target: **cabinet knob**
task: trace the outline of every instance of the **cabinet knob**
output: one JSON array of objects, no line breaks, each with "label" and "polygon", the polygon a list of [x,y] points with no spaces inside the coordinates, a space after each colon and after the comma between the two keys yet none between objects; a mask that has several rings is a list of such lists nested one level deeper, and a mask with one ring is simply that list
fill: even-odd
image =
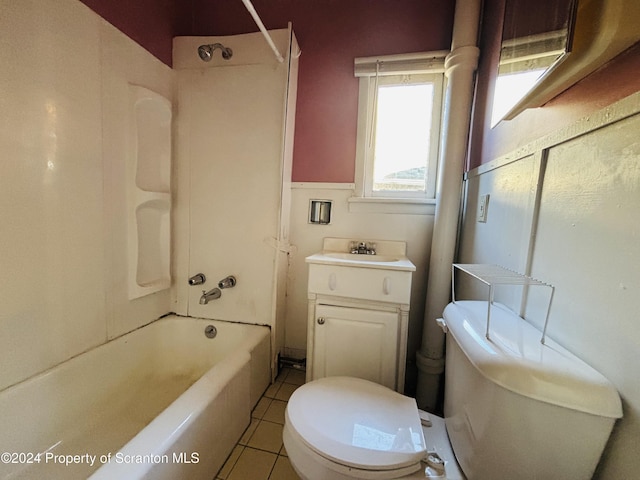
[{"label": "cabinet knob", "polygon": [[323,325],[325,323],[325,319],[323,317],[319,317],[317,320],[317,322],[319,325]]}]

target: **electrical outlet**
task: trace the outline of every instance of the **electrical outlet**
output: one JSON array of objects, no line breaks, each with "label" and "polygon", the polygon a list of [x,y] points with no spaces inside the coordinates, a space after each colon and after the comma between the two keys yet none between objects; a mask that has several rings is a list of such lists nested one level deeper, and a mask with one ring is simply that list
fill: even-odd
[{"label": "electrical outlet", "polygon": [[489,194],[485,194],[480,197],[478,208],[478,217],[477,221],[482,223],[486,223],[487,219],[487,214],[489,199]]}]

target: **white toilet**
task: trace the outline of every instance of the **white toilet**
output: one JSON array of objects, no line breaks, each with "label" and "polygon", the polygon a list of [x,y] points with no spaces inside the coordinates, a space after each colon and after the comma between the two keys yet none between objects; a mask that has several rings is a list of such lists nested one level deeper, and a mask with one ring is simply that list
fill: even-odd
[{"label": "white toilet", "polygon": [[446,357],[445,419],[430,417],[417,409],[415,400],[368,381],[349,377],[327,377],[307,383],[294,392],[287,405],[283,437],[288,456],[296,472],[305,480],[390,479],[422,479],[426,478],[484,480],[589,480],[593,474],[616,419],[623,416],[618,392],[603,376],[551,340],[541,344],[539,331],[498,303],[492,306],[490,341],[485,337],[487,302],[467,301],[448,305],[443,316],[448,331]]}]

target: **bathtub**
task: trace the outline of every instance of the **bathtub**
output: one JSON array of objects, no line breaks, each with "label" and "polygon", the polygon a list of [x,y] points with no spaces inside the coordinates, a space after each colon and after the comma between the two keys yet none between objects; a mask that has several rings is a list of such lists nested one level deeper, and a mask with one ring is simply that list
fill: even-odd
[{"label": "bathtub", "polygon": [[[250,412],[270,382],[270,336],[268,327],[182,317],[171,315],[89,351],[34,377],[0,392],[0,479],[154,479],[212,479],[250,422]],[[204,332],[207,325],[216,326],[216,338],[207,338]]]}]

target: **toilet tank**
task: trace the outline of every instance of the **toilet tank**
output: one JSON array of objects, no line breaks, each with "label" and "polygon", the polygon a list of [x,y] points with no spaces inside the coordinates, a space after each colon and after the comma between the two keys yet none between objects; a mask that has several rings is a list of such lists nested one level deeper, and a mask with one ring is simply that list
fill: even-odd
[{"label": "toilet tank", "polygon": [[565,349],[548,338],[544,345],[540,342],[541,332],[499,303],[491,306],[490,340],[486,339],[487,301],[459,301],[446,306],[443,316],[447,331],[445,387],[445,424],[456,457],[467,478],[474,480],[538,479],[586,480],[591,479],[616,419],[622,416],[621,400],[614,386],[599,373]]}]

